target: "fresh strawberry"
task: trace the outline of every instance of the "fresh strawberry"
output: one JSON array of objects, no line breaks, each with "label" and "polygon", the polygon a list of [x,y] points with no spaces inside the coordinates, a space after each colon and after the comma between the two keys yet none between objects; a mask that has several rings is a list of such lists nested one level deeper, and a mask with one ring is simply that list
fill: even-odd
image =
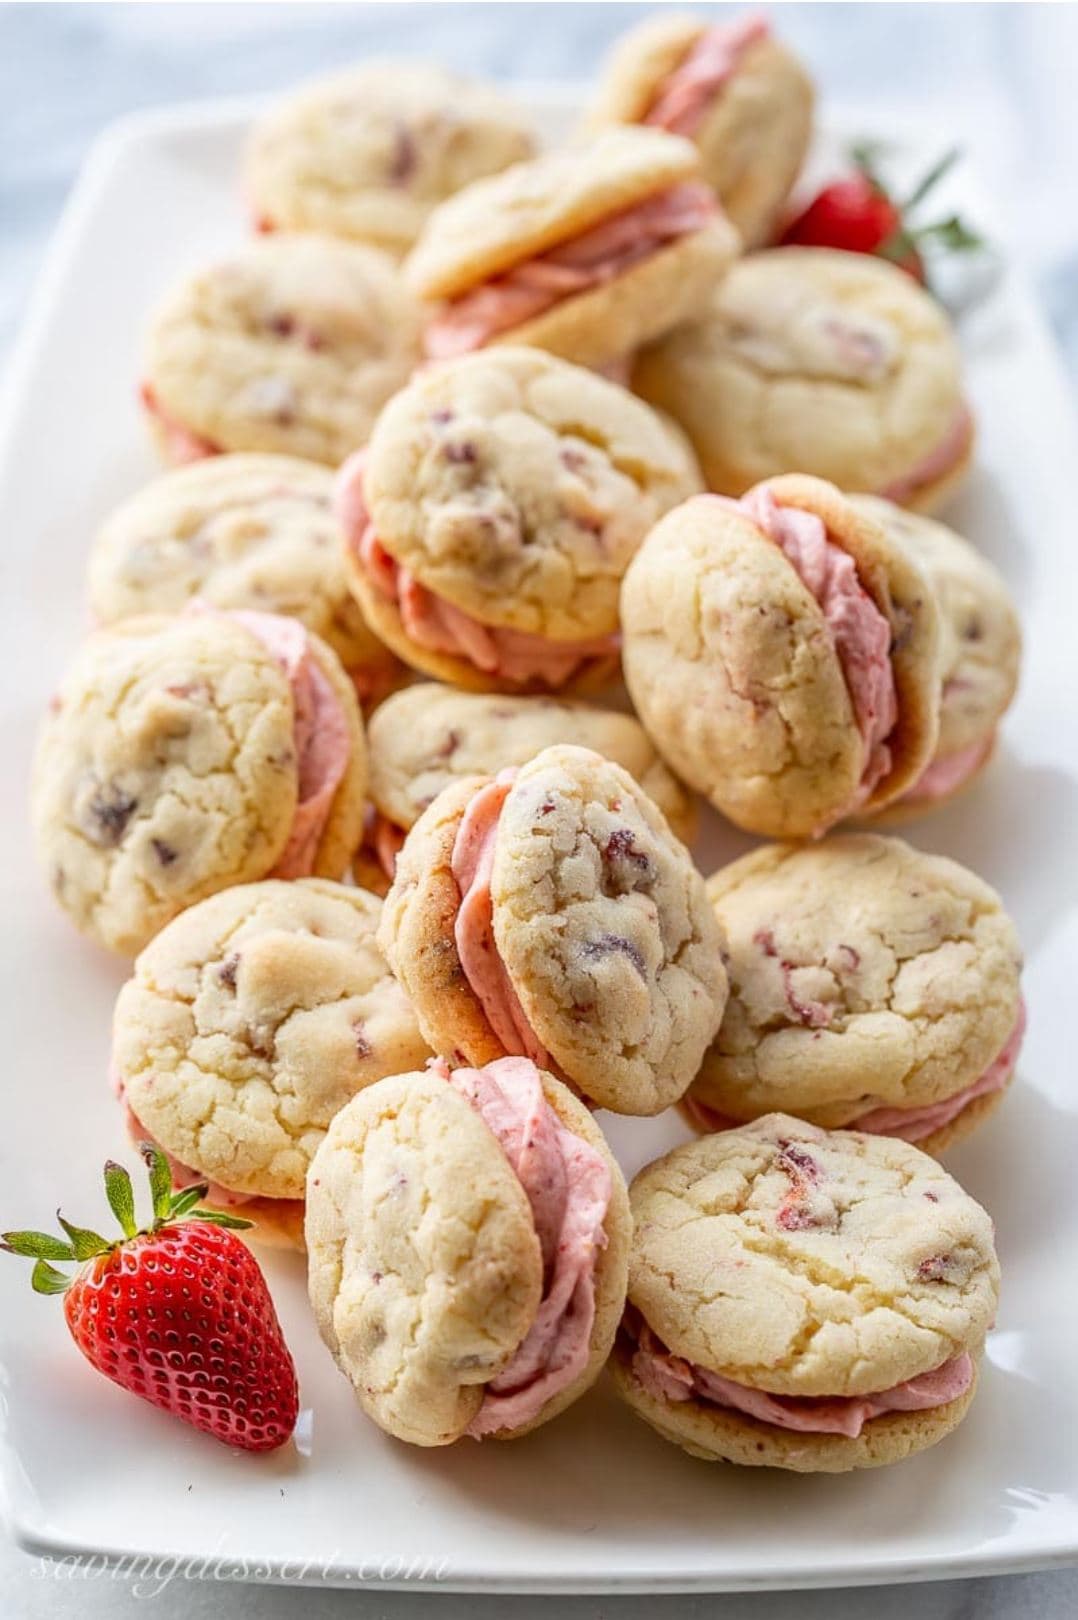
[{"label": "fresh strawberry", "polygon": [[[56,1215],[66,1238],[35,1231],[4,1232],[2,1248],[35,1261],[31,1283],[39,1294],[64,1294],[65,1318],[74,1341],[92,1365],[114,1382],[230,1446],[258,1452],[285,1444],[294,1429],[298,1408],[297,1378],[266,1283],[254,1256],[232,1230],[253,1224],[234,1215],[196,1207],[207,1193],[205,1184],[174,1192],[167,1160],[158,1147],[143,1143],[140,1149],[149,1169],[153,1216],[147,1228],[137,1227],[131,1177],[123,1167],[110,1161],[105,1168],[106,1196],[124,1236],[111,1242]],[[63,1273],[53,1262],[83,1262],[74,1276]]]},{"label": "fresh strawberry", "polygon": [[957,253],[982,247],[984,243],[955,216],[927,224],[918,224],[911,218],[932,190],[958,159],[957,149],[950,152],[931,168],[905,200],[895,202],[876,170],[876,150],[864,145],[852,149],[853,173],[824,187],[802,212],[787,225],[780,239],[784,245],[816,246],[882,256],[893,261],[923,285],[928,280],[920,246],[931,242]]}]

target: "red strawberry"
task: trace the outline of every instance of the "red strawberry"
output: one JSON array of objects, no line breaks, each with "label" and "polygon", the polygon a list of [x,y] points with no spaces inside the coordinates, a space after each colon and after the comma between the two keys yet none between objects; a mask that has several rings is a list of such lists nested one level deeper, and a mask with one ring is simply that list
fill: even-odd
[{"label": "red strawberry", "polygon": [[[104,1170],[107,1199],[123,1230],[123,1237],[111,1242],[56,1215],[67,1240],[31,1230],[4,1233],[2,1247],[35,1260],[31,1286],[42,1294],[64,1293],[64,1313],[73,1339],[91,1364],[116,1383],[228,1445],[254,1451],[272,1450],[288,1440],[299,1412],[296,1374],[265,1280],[253,1255],[231,1229],[249,1227],[251,1222],[213,1209],[192,1211],[208,1191],[203,1184],[174,1193],[167,1161],[158,1147],[140,1145],[149,1169],[154,1218],[147,1228],[137,1228],[131,1179],[125,1168],[109,1161]],[[59,1271],[52,1262],[85,1262],[73,1277]]]},{"label": "red strawberry", "polygon": [[866,254],[876,253],[901,227],[901,217],[894,203],[872,183],[866,175],[859,171],[822,189],[802,213],[783,231],[782,242],[788,244],[828,247]]},{"label": "red strawberry", "polygon": [[958,151],[951,151],[924,176],[907,199],[899,204],[891,197],[876,170],[874,148],[863,146],[853,148],[854,173],[823,188],[802,212],[787,225],[780,239],[784,245],[816,246],[882,256],[892,260],[922,284],[926,282],[925,265],[918,244],[932,239],[951,251],[962,252],[983,246],[982,241],[955,216],[926,225],[916,225],[910,217],[958,158]]}]

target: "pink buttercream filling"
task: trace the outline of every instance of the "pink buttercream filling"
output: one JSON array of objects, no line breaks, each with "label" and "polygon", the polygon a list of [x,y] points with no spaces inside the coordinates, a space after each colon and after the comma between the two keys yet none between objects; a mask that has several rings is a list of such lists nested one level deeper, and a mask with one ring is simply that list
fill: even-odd
[{"label": "pink buttercream filling", "polygon": [[891,767],[891,754],[887,741],[898,719],[897,695],[890,657],[891,626],[859,581],[853,557],[828,538],[825,524],[814,514],[778,504],[768,488],[759,485],[738,503],[756,525],[778,545],[818,603],[830,629],[864,744],[864,765],[854,801],[844,809],[845,815],[867,800]]},{"label": "pink buttercream filling", "polygon": [[485,1386],[484,1399],[467,1432],[478,1439],[501,1430],[518,1428],[534,1419],[552,1398],[575,1381],[586,1368],[595,1313],[595,1269],[599,1250],[606,1245],[604,1222],[611,1194],[611,1174],[600,1152],[563,1126],[544,1096],[541,1077],[533,1062],[510,1056],[479,1069],[461,1068],[451,1071],[443,1059],[431,1059],[429,1066],[474,1107],[497,1138],[528,1199],[543,1260],[544,1287],[536,1318],[505,1369]]},{"label": "pink buttercream filling", "polygon": [[142,404],[158,421],[163,430],[169,462],[178,465],[184,465],[221,454],[221,447],[212,441],[195,433],[164,409],[150,384],[142,383],[139,391]]},{"label": "pink buttercream filling", "polygon": [[[870,1110],[840,1128],[897,1137],[910,1142],[919,1141],[950,1123],[971,1101],[1004,1088],[1013,1073],[1027,1024],[1026,1005],[1022,998],[1015,1026],[999,1054],[976,1081],[936,1103],[909,1107],[884,1106]],[[744,1122],[724,1114],[700,1099],[689,1095],[681,1103],[682,1112],[697,1129],[710,1133],[737,1127]]]},{"label": "pink buttercream filling", "polygon": [[855,1118],[848,1128],[902,1138],[910,1142],[918,1141],[947,1125],[970,1103],[976,1099],[1003,1089],[1013,1073],[1021,1047],[1027,1023],[1026,1003],[1021,999],[1015,1025],[999,1054],[975,1082],[937,1103],[911,1108],[877,1108]]},{"label": "pink buttercream filling", "polygon": [[934,1369],[883,1391],[863,1396],[798,1397],[774,1394],[741,1384],[671,1353],[631,1307],[624,1330],[634,1349],[632,1355],[632,1372],[643,1388],[657,1399],[677,1403],[695,1399],[732,1409],[779,1429],[807,1433],[834,1433],[857,1439],[869,1420],[890,1412],[928,1410],[945,1405],[966,1393],[974,1377],[973,1359],[965,1351]]},{"label": "pink buttercream filling", "polygon": [[369,806],[365,817],[364,846],[390,880],[394,878],[397,857],[405,841],[406,831],[380,811]]},{"label": "pink buttercream filling", "polygon": [[902,796],[903,800],[935,800],[948,797],[973,776],[990,754],[994,743],[994,735],[963,749],[933,759],[912,787]]},{"label": "pink buttercream filling", "polygon": [[439,361],[481,348],[495,336],[541,314],[563,300],[607,284],[662,247],[707,226],[719,213],[719,206],[709,187],[698,181],[686,181],[666,188],[545,252],[516,265],[503,274],[482,283],[451,301],[426,329],[424,340],[426,356]]},{"label": "pink buttercream filling", "polygon": [[366,454],[361,450],[344,462],[337,481],[336,510],[349,542],[369,582],[386,600],[395,603],[405,634],[419,646],[466,660],[483,673],[518,683],[540,680],[553,687],[561,685],[591,660],[616,656],[620,640],[616,633],[578,641],[557,641],[529,632],[485,625],[457,606],[426,588],[384,548],[375,531],[364,503],[362,485]]},{"label": "pink buttercream filling", "polygon": [[298,801],[286,847],[269,876],[288,879],[310,876],[335,795],[347,768],[352,746],[346,715],[333,688],[313,657],[309,636],[301,622],[281,616],[239,610],[227,615],[251,631],[274,657],[291,683],[294,705],[294,738],[298,772]]},{"label": "pink buttercream filling", "polygon": [[731,23],[710,27],[699,36],[677,67],[658,84],[652,104],[642,122],[689,138],[696,133],[711,103],[740,65],[741,59],[750,46],[769,35],[767,20],[759,17],[747,17]]},{"label": "pink buttercream filling", "polygon": [[461,897],[454,925],[454,937],[463,972],[499,1042],[507,1053],[526,1057],[539,1066],[551,1069],[551,1060],[528,1021],[498,950],[494,935],[491,881],[500,813],[517,772],[509,767],[472,797],[459,823],[451,856],[451,869]]},{"label": "pink buttercream filling", "polygon": [[963,458],[970,448],[973,432],[973,418],[968,408],[964,405],[959,409],[951,426],[940,443],[907,473],[878,491],[882,496],[900,504],[914,496],[921,490],[947,475]]}]

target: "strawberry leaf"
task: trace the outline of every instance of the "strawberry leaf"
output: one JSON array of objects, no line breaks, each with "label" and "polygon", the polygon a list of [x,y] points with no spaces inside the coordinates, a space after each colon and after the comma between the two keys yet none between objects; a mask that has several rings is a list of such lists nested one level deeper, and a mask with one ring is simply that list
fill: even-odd
[{"label": "strawberry leaf", "polygon": [[35,1292],[48,1295],[63,1294],[70,1285],[70,1279],[42,1258],[37,1260],[31,1275],[31,1285]]},{"label": "strawberry leaf", "polygon": [[139,1150],[148,1168],[154,1220],[160,1222],[168,1219],[172,1209],[172,1176],[166,1156],[156,1144],[143,1142],[139,1144]]},{"label": "strawberry leaf", "polygon": [[225,1228],[238,1230],[252,1227],[255,1223],[244,1218],[214,1210],[200,1210],[197,1219]]},{"label": "strawberry leaf", "polygon": [[113,1246],[93,1230],[79,1228],[68,1222],[58,1210],[57,1219],[70,1240],[75,1260],[82,1261],[107,1251]]},{"label": "strawberry leaf", "polygon": [[925,174],[902,204],[900,210],[904,215],[916,208],[954,165],[961,156],[960,148],[955,147],[944,154]]},{"label": "strawberry leaf", "polygon": [[932,240],[938,242],[941,246],[950,251],[963,252],[975,251],[985,246],[984,238],[967,226],[958,216],[954,215],[930,225],[918,229],[915,235],[919,241]]},{"label": "strawberry leaf", "polygon": [[884,197],[888,195],[879,171],[879,163],[886,150],[884,143],[869,140],[865,140],[853,144],[848,151],[854,165],[864,177],[878,195]]},{"label": "strawberry leaf", "polygon": [[134,1196],[130,1175],[124,1167],[110,1160],[106,1162],[104,1174],[106,1194],[111,1210],[119,1222],[126,1238],[131,1238],[137,1235],[138,1230],[135,1215]]},{"label": "strawberry leaf", "polygon": [[167,1218],[171,1220],[179,1220],[188,1214],[207,1194],[208,1189],[206,1184],[202,1183],[190,1187],[171,1196]]},{"label": "strawberry leaf", "polygon": [[76,1258],[72,1245],[47,1233],[28,1230],[2,1233],[2,1247],[9,1252],[24,1257],[49,1260],[70,1261]]}]

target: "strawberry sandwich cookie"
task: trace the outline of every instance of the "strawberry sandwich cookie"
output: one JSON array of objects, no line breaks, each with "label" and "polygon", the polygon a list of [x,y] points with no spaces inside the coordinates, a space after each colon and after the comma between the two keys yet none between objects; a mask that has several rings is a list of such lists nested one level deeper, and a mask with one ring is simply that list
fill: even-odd
[{"label": "strawberry sandwich cookie", "polygon": [[950,859],[920,852],[897,838],[863,834],[830,838],[817,846],[769,844],[719,870],[706,885],[723,935],[730,992],[721,1027],[681,1108],[701,1131],[721,1130],[778,1109],[820,1124],[902,1138],[935,1155],[969,1134],[997,1110],[1014,1075],[1025,1026],[1019,940],[998,896],[982,879]]},{"label": "strawberry sandwich cookie", "polygon": [[958,346],[942,306],[903,271],[877,256],[817,248],[784,247],[743,258],[718,287],[705,315],[642,352],[633,370],[632,387],[679,422],[692,440],[711,489],[737,496],[762,479],[795,470],[829,479],[841,488],[878,494],[904,506],[927,511],[939,505],[962,481],[972,460],[974,425],[963,391]]},{"label": "strawberry sandwich cookie", "polygon": [[783,1114],[770,1114],[751,1125],[677,1148],[638,1174],[629,1193],[634,1226],[627,1307],[611,1365],[618,1394],[661,1435],[698,1458],[811,1473],[834,1473],[897,1462],[939,1442],[963,1420],[976,1393],[978,1365],[997,1307],[999,1275],[991,1218],[935,1161],[906,1142],[847,1131],[828,1132]]},{"label": "strawberry sandwich cookie", "polygon": [[439,795],[412,828],[397,859],[395,878],[385,903],[378,940],[414,1005],[421,1029],[432,1048],[456,1061],[480,1065],[507,1055],[522,1055],[564,1080],[588,1102],[623,1114],[654,1115],[681,1098],[721,1020],[726,993],[719,929],[698,871],[656,807],[625,770],[583,747],[548,747],[520,769],[458,780]]},{"label": "strawberry sandwich cookie", "polygon": [[739,251],[739,239],[701,175],[699,154],[689,141],[662,131],[628,127],[609,130],[582,146],[544,154],[464,189],[434,212],[405,265],[406,281],[422,301],[440,303],[424,334],[425,351],[430,359],[446,359],[495,343],[534,345],[588,366],[608,367],[703,309],[713,287]]},{"label": "strawberry sandwich cookie", "polygon": [[572,1404],[599,1376],[614,1340],[625,1297],[630,1222],[624,1180],[598,1126],[565,1086],[526,1057],[508,1057],[474,1070],[434,1059],[425,1070],[385,1079],[361,1092],[333,1119],[309,1171],[306,1220],[310,1297],[318,1329],[366,1414],[395,1438],[420,1446],[444,1446],[462,1437],[511,1439],[545,1423]]},{"label": "strawberry sandwich cookie", "polygon": [[610,55],[590,123],[642,124],[691,139],[700,151],[703,174],[748,246],[763,246],[773,235],[786,198],[804,162],[812,131],[813,85],[795,55],[775,37],[766,19],[754,14],[716,23],[663,9],[626,34]]},{"label": "strawberry sandwich cookie", "polygon": [[615,672],[618,656],[618,594],[623,573],[651,523],[700,485],[698,469],[683,440],[648,406],[611,382],[536,349],[504,347],[449,362],[418,374],[382,411],[368,447],[341,468],[336,495],[350,585],[373,632],[405,661],[446,683],[481,691],[526,691],[599,686]]},{"label": "strawberry sandwich cookie", "polygon": [[139,956],[115,1006],[111,1078],[135,1142],[154,1141],[168,1156],[175,1186],[207,1183],[210,1202],[252,1220],[254,1239],[302,1249],[306,1172],[333,1116],[364,1087],[423,1062],[429,1054],[403,990],[393,978],[375,942],[381,902],[359,889],[312,878],[293,882],[268,881],[237,886],[203,901],[173,920]]},{"label": "strawberry sandwich cookie", "polygon": [[172,617],[150,616],[127,620],[88,638],[56,695],[39,734],[32,789],[32,819],[40,857],[58,902],[82,931],[115,951],[134,956],[173,916],[220,889],[265,877],[343,877],[361,837],[367,774],[366,746],[355,691],[334,653],[298,621],[267,613],[200,611]]},{"label": "strawberry sandwich cookie", "polygon": [[739,500],[699,495],[667,515],[652,531],[627,572],[622,592],[623,666],[636,710],[668,764],[728,818],[748,831],[772,837],[817,837],[841,819],[889,805],[918,780],[931,759],[937,740],[940,680],[938,608],[928,581],[909,553],[834,487],[818,479],[792,474],[763,483]]}]

